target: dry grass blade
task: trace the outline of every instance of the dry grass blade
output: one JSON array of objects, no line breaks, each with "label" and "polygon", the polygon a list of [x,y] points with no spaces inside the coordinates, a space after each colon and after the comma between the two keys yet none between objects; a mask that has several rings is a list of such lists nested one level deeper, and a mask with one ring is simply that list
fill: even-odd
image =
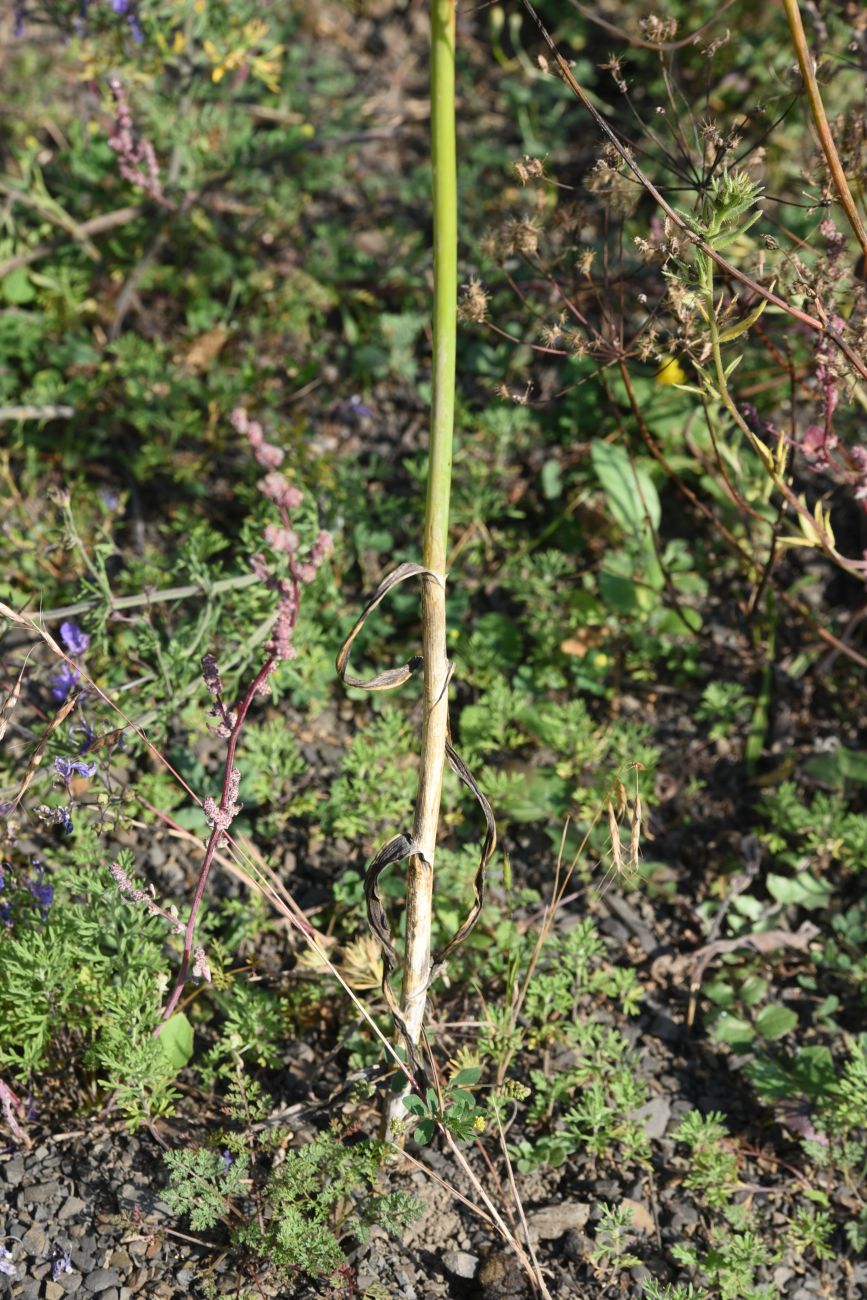
[{"label": "dry grass blade", "polygon": [[71,694],[63,704],[54,718],[49,724],[30,758],[20,786],[12,804],[12,810],[16,809],[39,769],[45,750],[52,735],[74,709],[81,694],[81,691]]},{"label": "dry grass blade", "polygon": [[20,671],[13,688],[4,701],[0,713],[0,740],[4,739],[11,716],[15,709],[19,700],[26,667],[26,660]]}]

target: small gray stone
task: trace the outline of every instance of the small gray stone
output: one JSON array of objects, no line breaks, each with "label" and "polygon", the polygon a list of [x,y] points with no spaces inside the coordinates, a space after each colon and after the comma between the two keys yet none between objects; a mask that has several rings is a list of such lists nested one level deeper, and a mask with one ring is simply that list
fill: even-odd
[{"label": "small gray stone", "polygon": [[175,1280],[179,1286],[188,1287],[195,1277],[195,1270],[187,1267],[178,1271]]},{"label": "small gray stone", "polygon": [[479,1266],[479,1257],[462,1250],[448,1250],[442,1253],[442,1263],[448,1272],[457,1277],[471,1279],[475,1277]]},{"label": "small gray stone", "polygon": [[115,1269],[98,1268],[86,1277],[84,1285],[86,1290],[94,1294],[100,1294],[120,1285],[120,1277]]},{"label": "small gray stone", "polygon": [[36,1205],[49,1203],[59,1199],[63,1194],[61,1187],[55,1180],[22,1188],[19,1194],[19,1202]]},{"label": "small gray stone", "polygon": [[581,1202],[565,1202],[543,1208],[527,1215],[527,1224],[531,1237],[535,1240],[557,1240],[570,1230],[579,1230],[587,1224],[591,1208],[589,1204]]},{"label": "small gray stone", "polygon": [[44,1293],[44,1300],[62,1300],[66,1293],[63,1287],[54,1281],[49,1281],[45,1284]]},{"label": "small gray stone", "polygon": [[126,1275],[130,1273],[134,1267],[132,1259],[127,1251],[123,1247],[113,1251],[108,1262],[110,1267],[118,1270],[121,1274]]},{"label": "small gray stone", "polygon": [[665,1134],[671,1115],[671,1105],[664,1096],[656,1096],[634,1113],[635,1120],[643,1126],[646,1136],[651,1139],[661,1139]]},{"label": "small gray stone", "polygon": [[15,1155],[11,1159],[0,1166],[0,1171],[5,1182],[10,1186],[18,1186],[23,1179],[25,1171],[24,1161],[22,1155]]},{"label": "small gray stone", "polygon": [[24,1278],[20,1284],[20,1290],[17,1291],[16,1300],[40,1300],[39,1295],[41,1285],[38,1279],[30,1278]]},{"label": "small gray stone", "polygon": [[87,1203],[80,1198],[74,1195],[69,1195],[60,1208],[57,1213],[57,1220],[64,1221],[77,1216],[87,1209]]}]

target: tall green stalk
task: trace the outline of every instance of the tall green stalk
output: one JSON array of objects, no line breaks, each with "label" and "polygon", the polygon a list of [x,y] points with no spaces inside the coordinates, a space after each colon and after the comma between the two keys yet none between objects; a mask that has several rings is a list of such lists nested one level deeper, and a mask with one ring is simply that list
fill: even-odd
[{"label": "tall green stalk", "polygon": [[[418,792],[415,812],[414,838],[421,851],[409,860],[407,879],[407,914],[401,1009],[412,1042],[420,1041],[430,969],[433,874],[447,736],[449,667],[446,648],[446,610],[445,593],[455,394],[457,307],[457,177],[455,127],[455,52],[456,0],[431,0],[431,136],[434,225],[433,376],[429,459],[422,563],[435,577],[425,577],[422,596],[422,635],[424,666],[424,715]],[[401,1117],[404,1108],[397,1098],[386,1118],[388,1123]]]}]

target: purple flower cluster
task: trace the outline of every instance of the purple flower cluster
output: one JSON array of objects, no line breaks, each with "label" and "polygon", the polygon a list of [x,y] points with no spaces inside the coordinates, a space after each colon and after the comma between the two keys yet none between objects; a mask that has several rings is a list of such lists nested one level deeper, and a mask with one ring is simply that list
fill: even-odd
[{"label": "purple flower cluster", "polygon": [[43,804],[38,807],[36,811],[37,817],[46,824],[57,826],[67,835],[73,834],[74,826],[70,812],[66,807],[50,807]]},{"label": "purple flower cluster", "polygon": [[137,138],[133,130],[132,116],[124,88],[120,80],[114,76],[108,81],[115,103],[116,118],[114,131],[109,138],[108,143],[118,156],[118,168],[124,179],[143,191],[154,202],[170,210],[175,210],[175,204],[165,196],[155,150],[151,141],[143,137]]},{"label": "purple flower cluster", "polygon": [[45,922],[54,900],[54,888],[45,881],[45,868],[39,859],[33,857],[23,872],[15,869],[10,861],[4,861],[0,867],[0,921],[7,929],[11,929],[18,915],[32,905],[29,900],[35,900],[39,908],[41,921]]},{"label": "purple flower cluster", "polygon": [[[51,1275],[53,1283],[58,1283],[63,1274],[68,1274],[73,1272],[73,1268],[71,1258],[71,1253],[61,1251],[53,1262]],[[60,1250],[56,1246],[55,1250]]]},{"label": "purple flower cluster", "polygon": [[60,777],[67,783],[75,774],[88,779],[93,776],[97,770],[99,764],[95,761],[87,762],[72,759],[68,757],[60,756],[54,759],[54,767]]},{"label": "purple flower cluster", "polygon": [[[68,621],[61,624],[60,631],[61,640],[70,656],[76,659],[83,657],[89,646],[91,637],[74,622]],[[57,702],[64,702],[81,677],[80,670],[64,661],[56,675],[51,678],[51,695]]]}]

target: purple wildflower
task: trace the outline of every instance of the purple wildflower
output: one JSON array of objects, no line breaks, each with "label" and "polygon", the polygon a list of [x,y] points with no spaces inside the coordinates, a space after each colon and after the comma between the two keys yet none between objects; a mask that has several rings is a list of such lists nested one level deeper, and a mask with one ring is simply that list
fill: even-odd
[{"label": "purple wildflower", "polygon": [[69,780],[74,773],[86,778],[90,778],[94,775],[98,767],[97,761],[85,762],[67,757],[59,756],[54,761],[55,770],[65,780]]},{"label": "purple wildflower", "polygon": [[61,1275],[65,1273],[68,1274],[73,1271],[70,1252],[61,1252],[58,1257],[54,1260],[52,1267],[52,1281],[56,1283],[60,1280]]},{"label": "purple wildflower", "polygon": [[64,702],[72,689],[80,679],[80,671],[64,662],[56,675],[51,678],[51,695],[57,702]]},{"label": "purple wildflower", "polygon": [[41,878],[34,880],[28,880],[27,887],[30,892],[39,904],[42,910],[43,919],[46,918],[48,909],[51,907],[54,897],[54,889],[51,885],[44,883]]},{"label": "purple wildflower", "polygon": [[73,823],[68,808],[56,806],[50,807],[43,804],[38,807],[36,811],[39,819],[47,824],[60,827],[66,834],[71,834],[73,830]]},{"label": "purple wildflower", "polygon": [[0,1273],[14,1279],[17,1275],[16,1269],[12,1261],[12,1255],[4,1248],[0,1246]]},{"label": "purple wildflower", "polygon": [[61,624],[60,629],[61,638],[66,648],[72,656],[79,657],[85,654],[90,644],[90,635],[84,632],[76,623],[68,621]]},{"label": "purple wildflower", "polygon": [[228,1150],[223,1150],[222,1154],[221,1152],[224,1171],[228,1172],[234,1163],[234,1159]]}]

